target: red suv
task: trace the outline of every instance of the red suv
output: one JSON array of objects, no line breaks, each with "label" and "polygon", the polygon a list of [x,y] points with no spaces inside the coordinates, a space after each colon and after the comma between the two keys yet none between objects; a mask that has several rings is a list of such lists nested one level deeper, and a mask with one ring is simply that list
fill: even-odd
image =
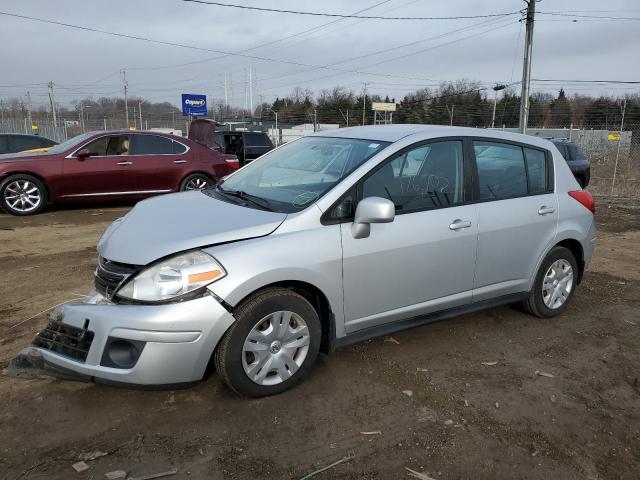
[{"label": "red suv", "polygon": [[205,188],[239,167],[237,156],[220,153],[196,142],[176,136],[153,132],[116,131],[112,132],[93,132],[80,135],[53,147],[47,153],[11,155],[0,155],[0,207],[12,215],[28,215],[40,212],[47,203],[62,203],[78,201],[137,200],[158,194]]}]

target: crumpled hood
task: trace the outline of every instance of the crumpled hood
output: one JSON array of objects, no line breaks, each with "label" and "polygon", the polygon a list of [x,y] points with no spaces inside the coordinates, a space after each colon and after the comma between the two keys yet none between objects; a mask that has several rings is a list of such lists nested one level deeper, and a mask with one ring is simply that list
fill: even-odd
[{"label": "crumpled hood", "polygon": [[286,219],[286,214],[261,210],[239,206],[212,198],[198,191],[158,196],[138,203],[126,216],[109,226],[98,243],[98,251],[101,256],[113,261],[138,265],[144,265],[165,256],[195,248],[268,235],[274,231]]}]

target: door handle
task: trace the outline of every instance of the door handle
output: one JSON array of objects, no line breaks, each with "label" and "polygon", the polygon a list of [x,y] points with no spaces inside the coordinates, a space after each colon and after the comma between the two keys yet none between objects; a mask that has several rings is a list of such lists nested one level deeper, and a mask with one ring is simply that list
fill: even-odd
[{"label": "door handle", "polygon": [[462,229],[471,227],[472,223],[469,221],[464,221],[460,219],[456,219],[449,225],[449,229],[452,230],[456,231]]},{"label": "door handle", "polygon": [[133,162],[129,161],[121,161],[116,163],[118,164],[116,165],[124,165],[122,166],[128,165],[132,165]]},{"label": "door handle", "polygon": [[176,164],[183,164],[188,162],[185,160],[174,160],[173,163]]},{"label": "door handle", "polygon": [[555,210],[555,208],[553,207],[545,206],[541,206],[538,211],[539,216],[540,215],[544,215],[553,213]]}]

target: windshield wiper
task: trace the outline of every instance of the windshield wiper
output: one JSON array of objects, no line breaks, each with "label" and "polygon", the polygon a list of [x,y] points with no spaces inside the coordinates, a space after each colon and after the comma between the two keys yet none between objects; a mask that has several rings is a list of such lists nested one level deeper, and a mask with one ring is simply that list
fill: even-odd
[{"label": "windshield wiper", "polygon": [[227,190],[222,188],[218,185],[216,188],[216,190],[226,195],[232,196],[253,204],[265,210],[270,211],[274,211],[270,204],[267,200],[261,198],[247,193],[247,192],[240,190]]}]

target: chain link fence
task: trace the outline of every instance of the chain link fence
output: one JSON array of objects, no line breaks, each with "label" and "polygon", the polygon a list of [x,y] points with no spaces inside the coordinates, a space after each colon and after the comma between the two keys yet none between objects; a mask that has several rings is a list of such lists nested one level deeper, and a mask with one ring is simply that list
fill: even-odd
[{"label": "chain link fence", "polygon": [[[593,194],[627,198],[640,199],[640,123],[630,123],[625,126],[623,131],[599,129],[581,129],[577,128],[563,129],[529,128],[527,134],[547,138],[565,138],[577,143],[585,153],[591,164],[591,180],[588,188]],[[276,131],[273,122],[255,122],[253,126],[249,120],[244,128],[259,128],[267,131],[274,143],[282,144],[314,132],[314,124],[282,125]],[[56,127],[51,123],[39,121],[37,134],[61,142],[81,132],[79,126],[63,120]],[[0,122],[0,133],[33,133],[27,119],[6,119]],[[166,127],[173,123],[184,129],[184,135],[188,129],[188,122],[179,118],[169,120],[165,119],[147,118],[143,124],[145,129],[152,128]],[[110,120],[96,119],[84,125],[86,130],[97,130],[117,128]],[[339,128],[339,124],[318,124],[319,129]],[[511,128],[505,130],[512,131],[518,130]]]}]

